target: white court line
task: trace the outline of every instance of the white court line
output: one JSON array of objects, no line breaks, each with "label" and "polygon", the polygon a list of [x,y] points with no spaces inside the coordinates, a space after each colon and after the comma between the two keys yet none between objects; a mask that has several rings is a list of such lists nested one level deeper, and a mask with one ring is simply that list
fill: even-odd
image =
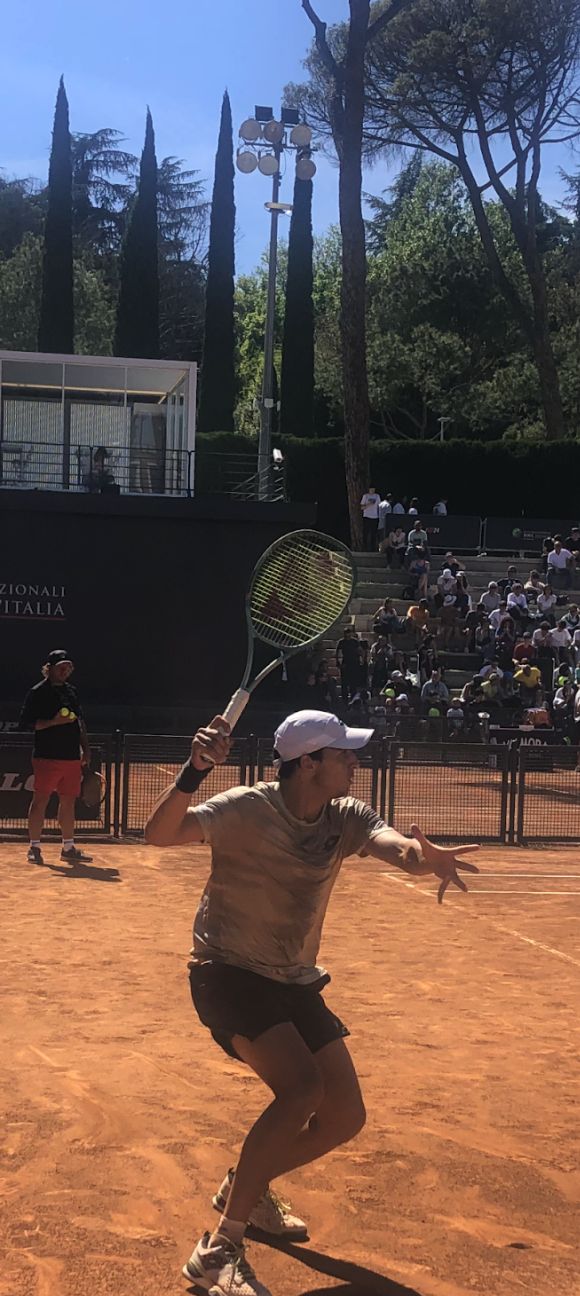
[{"label": "white court line", "polygon": [[[491,872],[485,869],[485,878],[492,878],[497,877],[507,881],[514,879],[533,879],[556,878],[561,879],[580,878],[580,873],[573,873],[567,874],[558,872],[552,873],[518,873],[514,871]],[[384,876],[399,877],[398,872],[384,872]],[[470,880],[474,883],[478,881],[477,875],[473,875]]]},{"label": "white court line", "polygon": [[[517,931],[506,928],[500,924],[495,923],[487,919],[486,924],[495,930],[512,936],[533,947],[549,953],[580,968],[580,961],[561,951],[528,937]],[[393,873],[383,872],[382,876],[389,878],[425,897],[436,900],[438,893],[423,890],[414,883],[406,881]],[[481,919],[481,915],[464,908],[463,913],[475,920]]]},{"label": "white court line", "polygon": [[156,764],[155,763],[154,768],[170,777],[173,777],[175,772],[175,768],[172,769]]}]

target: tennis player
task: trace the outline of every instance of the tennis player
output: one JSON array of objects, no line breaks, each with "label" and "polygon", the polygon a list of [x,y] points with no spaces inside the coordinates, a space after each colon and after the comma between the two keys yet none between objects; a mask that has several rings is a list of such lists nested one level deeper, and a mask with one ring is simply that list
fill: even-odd
[{"label": "tennis player", "polygon": [[410,839],[387,827],[370,807],[348,795],[358,756],[374,731],[347,727],[332,714],[308,710],[289,715],[274,735],[279,781],[234,788],[190,809],[189,800],[208,773],[208,765],[226,762],[231,744],[221,716],[194,736],[190,760],[156,804],[146,827],[147,843],[163,847],[208,843],[212,851],[212,869],[195,918],[190,978],[193,1001],[200,1019],[227,1054],[249,1065],[271,1091],[274,1099],[247,1133],[235,1172],[231,1169],[212,1200],[221,1217],[214,1230],[203,1234],[182,1272],[189,1280],[219,1296],[270,1296],[245,1257],[244,1236],[248,1223],[268,1234],[305,1240],[307,1227],[270,1188],[271,1182],[353,1138],[364,1127],[365,1111],[358,1079],[345,1040],[349,1030],[325,1002],[321,992],[331,979],[317,960],[323,922],[333,886],[345,856],[370,855],[413,876],[433,874],[440,880],[440,899],[450,882],[466,891],[457,867],[476,873],[478,868],[455,857],[474,846],[455,852],[432,845],[415,826]]}]

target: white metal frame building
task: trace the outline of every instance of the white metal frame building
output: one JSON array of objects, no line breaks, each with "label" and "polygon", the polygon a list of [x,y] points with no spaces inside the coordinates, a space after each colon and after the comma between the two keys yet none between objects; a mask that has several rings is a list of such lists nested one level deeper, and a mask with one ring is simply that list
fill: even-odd
[{"label": "white metal frame building", "polygon": [[105,450],[108,471],[123,494],[193,494],[197,365],[184,362],[0,351],[0,486],[15,489],[87,490],[97,449]]}]

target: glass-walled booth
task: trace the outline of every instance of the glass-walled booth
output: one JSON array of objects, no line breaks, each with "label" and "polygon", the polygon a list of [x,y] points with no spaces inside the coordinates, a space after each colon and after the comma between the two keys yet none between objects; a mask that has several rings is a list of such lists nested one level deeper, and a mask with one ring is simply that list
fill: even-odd
[{"label": "glass-walled booth", "polygon": [[0,486],[7,488],[171,495],[193,495],[197,366],[184,363],[107,357],[61,356],[0,351]]}]

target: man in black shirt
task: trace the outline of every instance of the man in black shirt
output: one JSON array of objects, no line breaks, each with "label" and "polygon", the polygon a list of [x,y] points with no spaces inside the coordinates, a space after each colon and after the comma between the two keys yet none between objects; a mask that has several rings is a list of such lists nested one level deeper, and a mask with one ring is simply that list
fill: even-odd
[{"label": "man in black shirt", "polygon": [[344,635],[338,642],[336,652],[336,662],[340,671],[342,699],[347,706],[351,695],[357,693],[361,686],[361,646],[353,626],[346,626]]},{"label": "man in black shirt", "polygon": [[28,861],[43,864],[40,841],[48,801],[53,791],[59,795],[59,818],[63,839],[61,859],[71,862],[90,862],[91,858],[74,845],[75,799],[80,795],[82,766],[90,762],[90,753],[85,725],[79,705],[76,689],[68,682],[75,666],[63,649],[51,651],[42,669],[43,679],[29,691],[24,701],[19,723],[20,729],[34,729],[33,767],[34,773],[34,791],[29,813],[29,842]]}]

